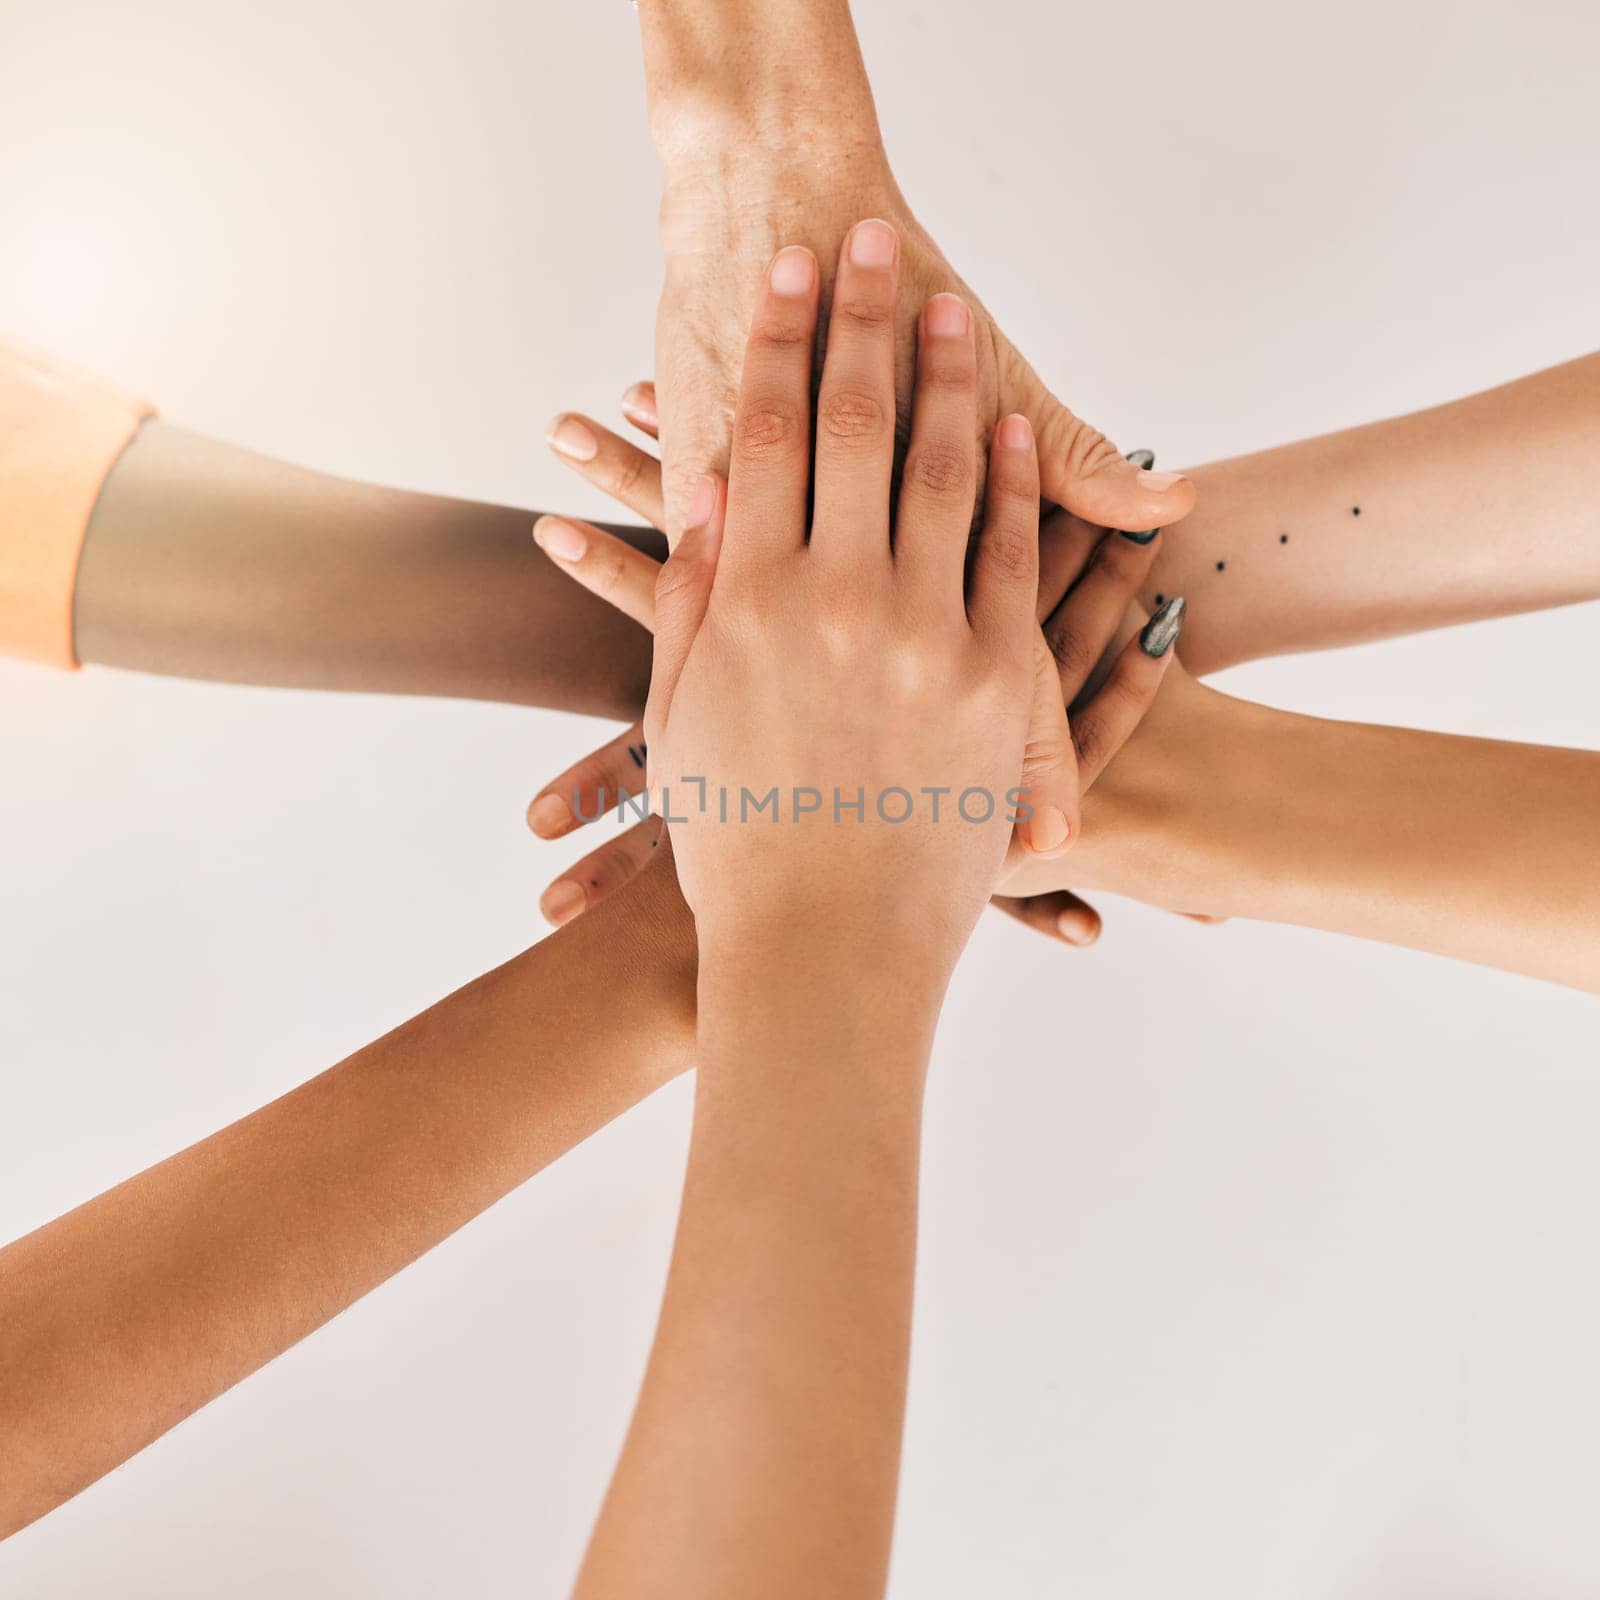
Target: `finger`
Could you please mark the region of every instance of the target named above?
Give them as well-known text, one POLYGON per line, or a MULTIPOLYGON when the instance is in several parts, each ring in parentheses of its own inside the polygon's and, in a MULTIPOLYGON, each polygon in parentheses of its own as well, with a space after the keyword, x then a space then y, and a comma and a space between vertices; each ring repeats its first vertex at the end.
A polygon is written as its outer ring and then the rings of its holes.
POLYGON ((1104 530, 1058 508, 1047 513, 1041 521, 1039 545, 1039 573, 1037 593, 1036 620, 1042 625, 1085 570, 1104 534, 1104 530))
POLYGON ((581 859, 549 885, 539 900, 542 914, 556 927, 570 921, 620 888, 643 870, 659 847, 662 829, 661 818, 650 816, 581 859))
POLYGON ((1076 754, 1052 660, 1035 627, 1034 667, 1028 729, 1025 742, 1015 836, 1024 849, 1036 857, 1051 858, 1064 853, 1076 839, 1079 828, 1079 780, 1076 754))
POLYGON ((535 795, 527 810, 528 827, 543 839, 557 839, 619 807, 624 796, 636 796, 644 792, 647 749, 641 724, 636 723, 555 778, 535 795))
POLYGON ((726 484, 714 474, 705 474, 702 479, 688 513, 686 529, 677 546, 658 570, 654 606, 654 644, 651 681, 643 724, 648 740, 657 741, 682 669, 706 613, 717 571, 727 506, 726 484))
POLYGON ((1102 927, 1100 915, 1093 907, 1070 891, 1062 890, 1024 898, 994 895, 991 902, 995 907, 1049 937, 1080 947, 1086 947, 1098 941, 1102 927))
POLYGON ((653 439, 659 439, 660 427, 655 384, 647 379, 633 384, 624 392, 621 405, 624 416, 633 426, 653 439))
POLYGON ((889 548, 889 493, 895 445, 895 344, 899 243, 896 231, 885 222, 872 218, 856 223, 844 241, 832 293, 826 351, 817 403, 815 499, 811 546, 815 553, 858 556, 867 551, 887 559, 889 548))
POLYGON ((1042 397, 1031 417, 1039 437, 1042 487, 1046 498, 1098 526, 1140 532, 1168 526, 1187 515, 1195 503, 1195 485, 1181 474, 1149 471, 1122 456, 1104 435, 1077 417, 1041 388, 1042 397))
POLYGON ((542 550, 579 584, 607 601, 639 624, 653 631, 655 614, 655 590, 662 564, 616 535, 577 519, 544 515, 535 522, 532 535, 542 550))
POLYGON ((658 528, 666 526, 660 461, 592 419, 573 413, 563 413, 554 420, 546 438, 551 450, 585 479, 658 528))
POLYGON ((1182 627, 1186 603, 1182 597, 1172 597, 1151 618, 1143 630, 1123 648, 1103 685, 1072 718, 1072 736, 1077 751, 1079 783, 1086 791, 1138 726, 1153 701, 1173 655, 1173 646, 1182 627))
POLYGON ((1099 661, 1116 636, 1129 605, 1149 571, 1162 542, 1159 533, 1149 542, 1133 543, 1114 532, 1103 535, 1084 573, 1043 625, 1044 640, 1057 664, 1061 700, 1069 706, 1077 699, 1099 661))
POLYGON ((984 518, 973 563, 968 610, 974 629, 1001 644, 1016 647, 1033 631, 1029 624, 1037 589, 1039 509, 1039 477, 1032 430, 1025 417, 1014 414, 1000 421, 992 444, 986 489, 984 518))
POLYGON ((729 481, 729 517, 740 533, 727 552, 730 570, 756 565, 803 546, 811 471, 810 388, 819 291, 816 259, 808 249, 794 245, 781 251, 770 265, 748 342, 733 429, 729 481))
POLYGON ((911 435, 896 512, 895 565, 944 603, 961 605, 964 566, 976 490, 976 358, 971 311, 958 296, 942 293, 927 301, 920 318, 911 435))

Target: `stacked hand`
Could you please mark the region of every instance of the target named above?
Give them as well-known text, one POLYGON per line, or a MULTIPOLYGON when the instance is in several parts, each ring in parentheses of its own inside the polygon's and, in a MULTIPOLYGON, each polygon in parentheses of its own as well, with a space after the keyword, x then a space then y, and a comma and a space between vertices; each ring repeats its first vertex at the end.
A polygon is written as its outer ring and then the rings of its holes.
MULTIPOLYGON (((1024 772, 1032 814, 1017 830, 1002 867, 1003 908, 1076 943, 1092 940, 1099 922, 1093 911, 1060 889, 1060 870, 1047 865, 1077 834, 1077 792, 1092 784, 1149 708, 1168 664, 1182 605, 1172 606, 1147 635, 1148 650, 1131 638, 1113 659, 1104 659, 1125 626, 1133 596, 1159 549, 1159 539, 1139 545, 1059 512, 1048 518, 1039 545, 1038 626, 1025 626, 1031 673, 1017 704, 1031 705, 1024 772), (1016 895, 1048 891, 1048 899, 1024 903, 1016 895)), ((921 505, 971 513, 975 453, 964 441, 958 419, 971 414, 977 378, 969 320, 961 303, 941 296, 922 318, 918 373, 921 382, 891 564, 921 557, 921 505), (957 336, 935 332, 947 315, 961 326, 957 336)), ((661 785, 660 750, 637 724, 544 787, 529 809, 530 826, 543 837, 559 837, 644 789, 647 758, 661 785)), ((570 518, 544 518, 535 530, 541 546, 579 581, 649 628, 658 626, 656 562, 612 535, 570 518)), ((653 458, 590 419, 567 415, 551 431, 560 455, 631 509, 659 526, 664 516, 661 467, 653 458)), ((565 922, 619 887, 648 860, 659 839, 660 821, 654 816, 607 842, 553 883, 542 903, 551 921, 565 922)), ((894 267, 853 272, 846 260, 839 280, 861 306, 848 318, 836 314, 820 404, 845 388, 872 396, 859 366, 833 362, 834 343, 865 342, 886 359, 892 330, 871 317, 870 295, 886 298, 896 289, 894 267)), ((843 503, 887 501, 892 404, 884 394, 878 438, 842 442, 818 431, 818 520, 832 503, 823 486, 824 467, 835 461, 853 473, 843 503)), ((623 402, 630 419, 646 433, 656 432, 654 388, 642 383, 623 402)), ((724 492, 714 483, 703 492, 713 520, 695 530, 696 547, 725 512, 724 492)), ((940 694, 958 698, 961 685, 945 679, 952 657, 926 680, 940 694)), ((816 617, 806 623, 806 654, 815 648, 816 617)), ((770 406, 762 405, 759 426, 770 431, 770 406)), ((843 691, 836 703, 846 707, 861 691, 843 691)), ((806 430, 799 426, 790 447, 802 449, 806 430)), ((887 389, 887 366, 880 360, 878 383, 887 389)), ((785 401, 804 411, 805 394, 785 401)))

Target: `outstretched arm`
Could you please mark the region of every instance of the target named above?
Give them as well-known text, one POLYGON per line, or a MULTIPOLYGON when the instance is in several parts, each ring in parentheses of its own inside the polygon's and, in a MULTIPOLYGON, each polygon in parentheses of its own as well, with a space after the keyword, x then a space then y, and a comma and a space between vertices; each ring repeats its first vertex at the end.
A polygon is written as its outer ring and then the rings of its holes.
POLYGON ((694 997, 694 929, 665 858, 619 893, 614 905, 537 945, 274 1103, 0 1250, 0 1538, 46 1513, 319 1326, 690 1063, 694 997), (620 965, 630 983, 598 998, 593 975, 620 965))
MULTIPOLYGON (((847 231, 861 217, 880 217, 897 229, 899 292, 891 318, 902 343, 895 362, 901 443, 908 435, 914 325, 926 298, 941 292, 956 292, 972 307, 977 337, 978 439, 985 446, 1000 418, 1015 411, 1028 417, 1039 442, 1043 496, 1101 524, 1137 530, 1177 521, 1193 506, 1193 486, 1175 474, 1138 472, 1106 438, 1056 400, 912 216, 890 170, 846 0, 639 0, 651 129, 665 174, 660 226, 666 272, 657 316, 656 363, 666 478, 666 533, 676 542, 701 473, 726 468, 739 360, 761 270, 781 244, 805 243, 820 261, 824 316, 834 297, 834 267, 847 231)), ((862 414, 859 396, 844 396, 837 408, 818 411, 818 431, 855 439, 879 420, 862 414)))
MULTIPOLYGON (((90 521, 77 579, 74 635, 80 660, 172 676, 266 685, 510 701, 593 714, 632 716, 642 702, 649 671, 648 642, 628 622, 565 585, 531 544, 529 511, 348 482, 153 420, 145 424, 110 473, 90 521)), ((665 552, 657 536, 637 531, 626 536, 665 552)))
MULTIPOLYGON (((150 404, 47 354, 0 338, 0 652, 66 667, 85 661, 157 673, 231 682, 506 700, 599 714, 634 715, 649 681, 648 640, 624 619, 564 583, 530 543, 533 513, 352 483, 274 460, 152 419, 150 404)), ((659 535, 635 531, 622 535, 664 553, 659 535)))
POLYGON ((1194 606, 1182 650, 1186 667, 1201 674, 1254 658, 1325 648, 1600 597, 1600 354, 1592 354, 1477 395, 1429 410, 1196 468, 1197 508, 1163 545, 1141 596, 1153 608, 1157 597, 1183 592, 1194 606))
MULTIPOLYGON (((1003 886, 1004 905, 1038 930, 1076 942, 1087 909, 1065 886, 1109 889, 1183 912, 1299 923, 1426 950, 1600 990, 1600 855, 1592 841, 1600 806, 1600 754, 1331 722, 1261 707, 1208 689, 1184 670, 1201 608, 1184 606, 1183 661, 1174 664, 1145 719, 1115 758, 1100 733, 1107 704, 1122 698, 1114 677, 1087 704, 1080 693, 1100 637, 1082 625, 1085 608, 1123 607, 1115 576, 1140 558, 1140 547, 1055 515, 1042 530, 1039 617, 1057 666, 1087 797, 1081 841, 1063 861, 1019 860, 1003 886)), ((585 819, 639 784, 636 732, 603 747, 545 787, 530 809, 530 822, 541 834, 560 835, 575 826, 573 795, 585 819)), ((652 562, 600 532, 579 530, 582 553, 561 563, 577 578, 649 626, 652 620, 652 562)), ((561 921, 604 899, 648 852, 648 839, 639 831, 612 839, 564 873, 545 894, 546 913, 561 921)), ((659 480, 644 454, 602 428, 603 447, 584 474, 605 487, 626 477, 631 507, 647 517, 659 513, 659 480)), ((1179 530, 1142 548, 1159 569, 1187 534, 1179 530)), ((1156 617, 1169 616, 1176 596, 1166 595, 1156 617)))

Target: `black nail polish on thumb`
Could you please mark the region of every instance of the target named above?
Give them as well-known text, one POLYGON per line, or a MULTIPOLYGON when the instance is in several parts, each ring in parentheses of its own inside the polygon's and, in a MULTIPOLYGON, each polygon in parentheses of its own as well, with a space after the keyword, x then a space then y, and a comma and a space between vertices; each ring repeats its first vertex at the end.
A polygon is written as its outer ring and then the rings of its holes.
MULTIPOLYGON (((1153 469, 1156 457, 1153 451, 1146 449, 1139 449, 1127 453, 1125 459, 1139 470, 1144 471, 1153 469)), ((1130 541, 1140 545, 1148 544, 1160 529, 1152 529, 1144 532, 1123 532, 1122 536, 1130 541)))
POLYGON ((1187 604, 1182 596, 1173 596, 1152 615, 1139 637, 1140 647, 1151 658, 1161 658, 1172 647, 1182 631, 1187 604))

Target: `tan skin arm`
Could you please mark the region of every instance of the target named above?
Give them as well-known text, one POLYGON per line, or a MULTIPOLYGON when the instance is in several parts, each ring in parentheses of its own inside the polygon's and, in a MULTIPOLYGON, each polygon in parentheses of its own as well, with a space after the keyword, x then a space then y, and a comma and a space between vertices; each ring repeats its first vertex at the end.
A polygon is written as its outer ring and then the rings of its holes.
POLYGON ((0 1250, 0 1538, 40 1517, 301 1339, 689 1064, 694 996, 694 932, 667 859, 631 883, 608 912, 547 939, 277 1101, 0 1250), (627 971, 629 983, 596 988, 597 972, 627 971))
MULTIPOLYGON (((77 578, 75 644, 83 661, 171 676, 293 687, 499 700, 602 715, 633 716, 650 677, 648 641, 627 620, 563 582, 530 543, 531 512, 349 482, 273 459, 160 422, 147 422, 111 471, 93 514, 77 578)), ((622 535, 664 555, 660 536, 634 529, 622 535)))

